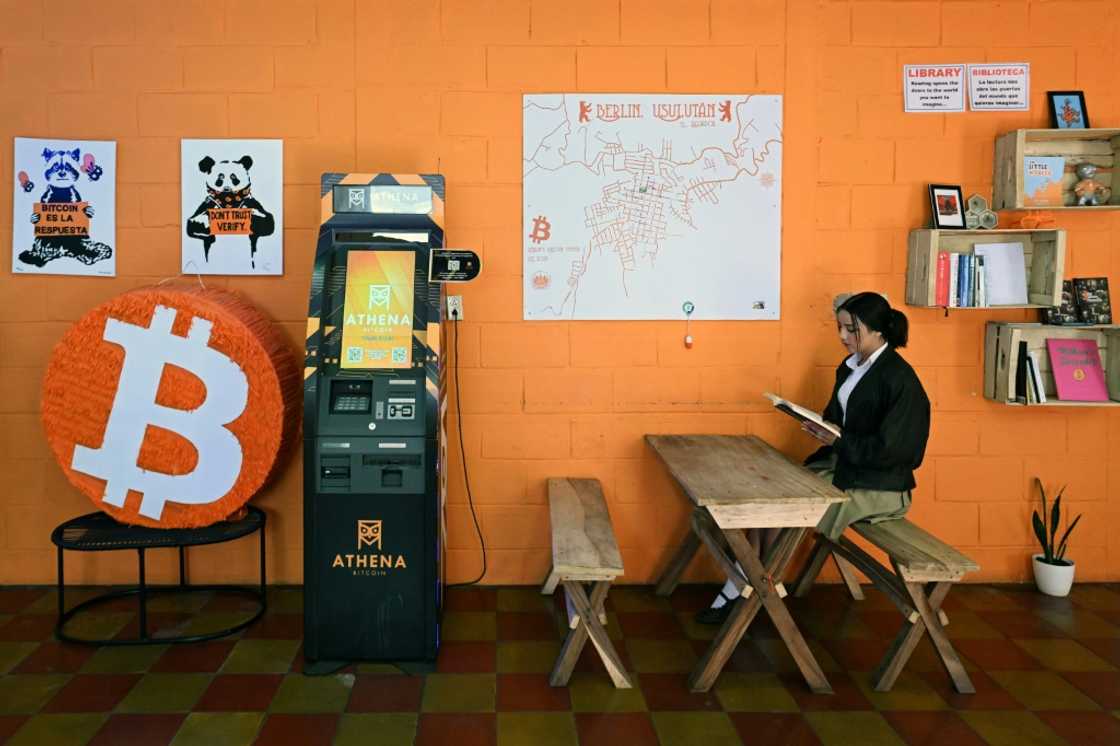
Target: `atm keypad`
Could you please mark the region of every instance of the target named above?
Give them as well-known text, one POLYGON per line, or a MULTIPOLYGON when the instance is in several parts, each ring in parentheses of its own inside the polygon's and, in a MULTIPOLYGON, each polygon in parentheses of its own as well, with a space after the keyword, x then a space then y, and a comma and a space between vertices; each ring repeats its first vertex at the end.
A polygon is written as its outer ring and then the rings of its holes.
POLYGON ((333 411, 341 413, 368 413, 370 410, 370 397, 358 395, 344 395, 336 398, 334 405, 333 411))

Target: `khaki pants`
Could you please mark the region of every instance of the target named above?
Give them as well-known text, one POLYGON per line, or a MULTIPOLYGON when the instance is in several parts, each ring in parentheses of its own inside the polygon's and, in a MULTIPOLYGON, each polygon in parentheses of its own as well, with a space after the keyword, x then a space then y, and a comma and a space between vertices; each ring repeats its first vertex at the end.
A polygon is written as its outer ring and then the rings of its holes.
MULTIPOLYGON (((844 491, 850 497, 847 502, 831 505, 817 525, 817 531, 836 542, 850 524, 862 520, 874 523, 904 517, 911 504, 911 491, 889 491, 855 488, 844 491)), ((748 532, 748 539, 763 556, 776 539, 781 529, 753 529, 748 532)), ((831 484, 837 459, 833 456, 826 460, 811 462, 806 467, 831 484)), ((729 579, 711 605, 715 608, 722 607, 726 600, 734 600, 739 595, 736 587, 729 579)), ((736 566, 743 570, 737 561, 736 566)))
MULTIPOLYGON (((848 526, 857 521, 865 520, 872 523, 901 518, 905 515, 911 505, 911 491, 890 491, 853 488, 844 491, 850 497, 847 502, 831 505, 817 525, 817 531, 823 534, 833 541, 837 541, 848 526)), ((833 455, 829 459, 809 463, 805 467, 832 484, 837 458, 833 455)))

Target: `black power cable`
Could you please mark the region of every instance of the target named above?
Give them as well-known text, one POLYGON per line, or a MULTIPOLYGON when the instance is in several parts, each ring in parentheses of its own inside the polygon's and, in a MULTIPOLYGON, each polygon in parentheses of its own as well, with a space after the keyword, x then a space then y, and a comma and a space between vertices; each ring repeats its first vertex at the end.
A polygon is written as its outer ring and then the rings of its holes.
POLYGON ((454 360, 453 367, 455 390, 457 425, 464 478, 471 514, 481 547, 482 557, 482 570, 474 580, 447 585, 447 589, 471 586, 481 582, 487 571, 487 556, 484 538, 480 528, 473 500, 469 479, 462 427, 461 400, 461 390, 459 382, 458 315, 457 311, 452 313, 453 322, 452 326, 454 341, 454 360))

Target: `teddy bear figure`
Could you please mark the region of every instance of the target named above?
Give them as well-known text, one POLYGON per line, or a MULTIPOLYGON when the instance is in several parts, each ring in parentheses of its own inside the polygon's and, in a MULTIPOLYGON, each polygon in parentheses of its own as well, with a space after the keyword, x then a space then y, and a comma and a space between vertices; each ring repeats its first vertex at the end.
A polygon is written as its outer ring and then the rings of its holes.
POLYGON ((1079 180, 1074 187, 1074 192, 1077 197, 1077 206, 1097 206, 1103 202, 1107 203, 1111 194, 1111 189, 1096 179, 1097 167, 1090 163, 1077 164, 1076 171, 1079 180))

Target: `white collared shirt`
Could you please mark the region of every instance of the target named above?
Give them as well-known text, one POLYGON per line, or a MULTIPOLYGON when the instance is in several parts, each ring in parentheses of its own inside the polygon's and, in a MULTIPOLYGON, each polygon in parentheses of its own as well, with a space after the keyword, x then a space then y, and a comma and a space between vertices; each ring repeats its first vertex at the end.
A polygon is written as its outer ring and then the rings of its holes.
POLYGON ((846 424, 847 404, 851 393, 862 378, 873 365, 887 347, 887 343, 885 341, 878 349, 874 351, 863 365, 858 363, 858 352, 851 355, 844 361, 852 371, 837 392, 838 401, 841 407, 844 421, 842 425, 846 424))

